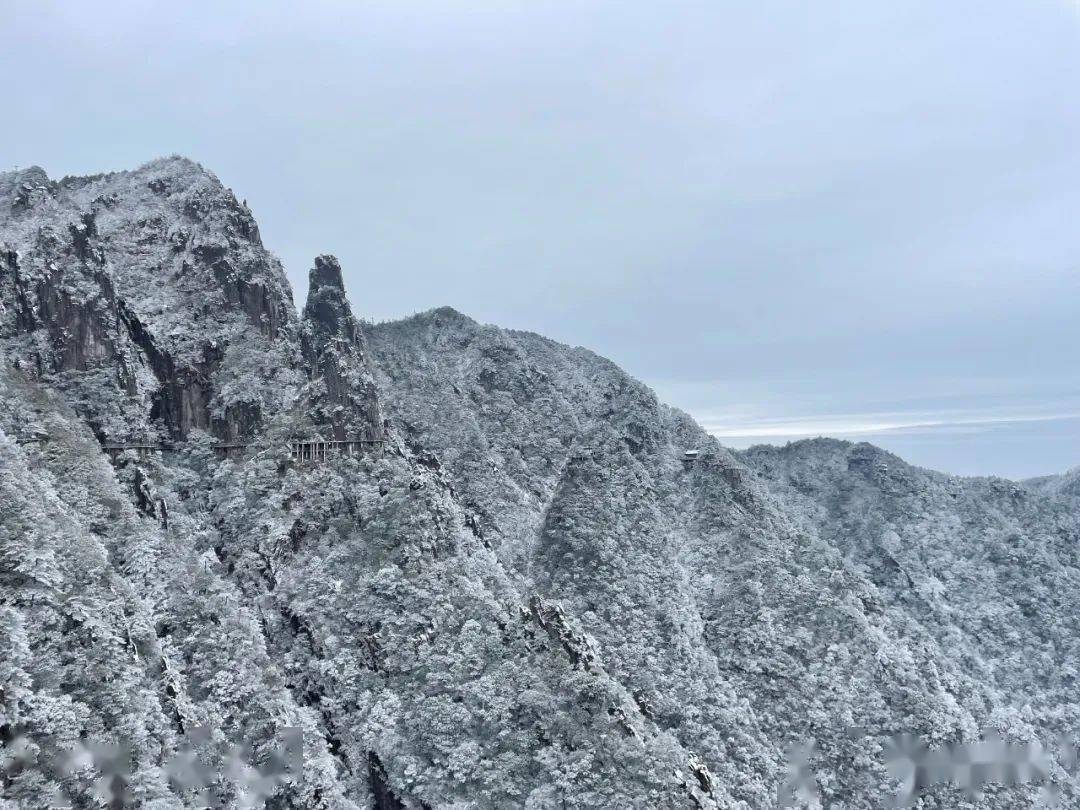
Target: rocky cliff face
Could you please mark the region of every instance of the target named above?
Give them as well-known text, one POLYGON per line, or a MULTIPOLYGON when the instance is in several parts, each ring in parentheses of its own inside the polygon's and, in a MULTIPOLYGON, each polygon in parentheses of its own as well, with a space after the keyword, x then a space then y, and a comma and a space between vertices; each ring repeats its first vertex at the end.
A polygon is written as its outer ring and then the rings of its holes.
POLYGON ((290 291, 279 263, 263 248, 251 212, 203 168, 178 157, 157 161, 132 172, 52 181, 38 168, 6 174, 0 182, 0 252, 3 256, 0 297, 6 303, 0 328, 17 367, 68 392, 99 436, 116 441, 148 436, 182 438, 199 429, 229 439, 251 435, 269 413, 279 413, 285 405, 280 394, 297 386, 294 335, 297 327, 290 291))
MULTIPOLYGON (((1068 499, 1001 481, 957 479, 917 470, 871 447, 824 441, 733 454, 608 361, 530 334, 483 326, 448 308, 396 323, 365 326, 351 312, 336 258, 316 258, 303 313, 297 318, 279 263, 263 249, 251 214, 211 174, 176 157, 114 175, 51 181, 38 169, 0 175, 0 639, 0 741, 10 753, 0 771, 2 799, 20 807, 46 806, 58 794, 90 807, 101 768, 71 772, 60 753, 82 739, 129 746, 130 774, 113 780, 131 806, 196 807, 205 788, 229 806, 427 808, 774 807, 787 803, 870 809, 888 804, 898 785, 882 754, 893 735, 909 731, 934 744, 971 741, 989 724, 1013 739, 1056 741, 1080 730, 1074 685, 1078 638, 1077 512, 1068 499), (363 453, 298 463, 288 443, 312 437, 380 439, 363 453), (286 776, 270 768, 284 728, 301 730, 301 767, 286 776), (169 440, 169 453, 103 452, 100 444, 169 440), (219 776, 180 778, 177 763, 192 757, 219 776), (800 776, 791 776, 792 746, 809 752, 800 776), (237 438, 253 445, 224 454, 214 444, 237 438)), ((1036 807, 1040 786, 997 786, 972 799, 941 783, 925 787, 921 807, 1036 807)), ((1067 801, 1078 801, 1071 775, 1056 761, 1049 771, 1067 801)))

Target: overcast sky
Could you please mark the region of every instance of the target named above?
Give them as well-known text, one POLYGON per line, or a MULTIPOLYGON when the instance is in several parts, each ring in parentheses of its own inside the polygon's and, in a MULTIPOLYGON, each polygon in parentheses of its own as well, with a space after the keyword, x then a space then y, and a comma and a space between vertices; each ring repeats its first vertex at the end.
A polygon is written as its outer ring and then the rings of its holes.
POLYGON ((608 355, 735 447, 821 434, 872 441, 922 465, 957 473, 1022 477, 1080 465, 1080 7, 1066 0, 730 2, 441 0, 376 2, 0 2, 3 91, 0 165, 40 165, 55 177, 134 167, 160 154, 183 153, 211 169, 254 209, 266 245, 282 258, 302 304, 312 256, 328 251, 342 259, 353 307, 363 318, 387 320, 446 303, 482 321, 535 331, 608 355))

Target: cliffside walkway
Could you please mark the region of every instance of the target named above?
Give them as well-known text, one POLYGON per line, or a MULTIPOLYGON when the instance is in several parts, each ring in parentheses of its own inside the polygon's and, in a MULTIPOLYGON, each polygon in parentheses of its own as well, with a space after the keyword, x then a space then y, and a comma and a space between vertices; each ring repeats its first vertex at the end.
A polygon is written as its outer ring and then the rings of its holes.
MULTIPOLYGON (((297 440, 289 443, 291 458, 297 462, 322 462, 334 455, 357 455, 364 452, 367 448, 384 444, 385 439, 360 439, 320 440, 297 440)), ((157 452, 178 452, 184 449, 184 445, 173 443, 125 443, 123 444, 105 444, 101 448, 113 458, 126 451, 133 450, 141 457, 157 452)), ((226 457, 239 454, 250 448, 269 449, 272 445, 259 442, 224 442, 213 445, 213 449, 219 456, 226 457)))

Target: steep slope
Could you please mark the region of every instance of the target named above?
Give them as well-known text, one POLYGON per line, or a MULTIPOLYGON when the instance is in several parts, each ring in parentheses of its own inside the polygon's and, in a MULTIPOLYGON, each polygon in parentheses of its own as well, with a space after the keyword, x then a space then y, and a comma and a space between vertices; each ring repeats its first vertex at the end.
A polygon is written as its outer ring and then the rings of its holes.
MULTIPOLYGON (((6 744, 22 738, 31 746, 23 762, 3 772, 4 797, 23 807, 47 807, 57 794, 83 803, 95 792, 91 771, 73 779, 64 766, 65 751, 76 745, 107 744, 132 747, 131 780, 115 797, 143 806, 180 807, 194 796, 169 785, 169 766, 186 747, 187 736, 201 726, 215 731, 200 753, 209 767, 226 768, 231 744, 245 740, 259 759, 275 746, 278 729, 292 727, 306 730, 303 778, 294 788, 296 796, 324 795, 333 806, 346 807, 335 763, 325 749, 316 714, 293 699, 267 654, 259 622, 200 535, 177 508, 171 528, 133 503, 152 488, 146 469, 128 463, 115 471, 80 418, 49 391, 6 369, 0 375, 0 487, 0 543, 5 649, 12 652, 2 671, 0 735, 6 744), (50 441, 17 446, 11 436, 25 435, 29 426, 50 441)), ((236 795, 236 789, 219 783, 222 799, 236 795)))
MULTIPOLYGON (((444 308, 401 322, 371 326, 368 336, 385 407, 408 438, 435 449, 491 545, 523 582, 564 603, 599 641, 603 661, 683 744, 700 752, 721 781, 754 806, 771 806, 777 799, 785 747, 812 738, 818 746, 812 763, 824 801, 850 807, 879 806, 892 789, 879 766, 881 750, 892 734, 913 731, 932 743, 973 738, 1006 701, 941 649, 943 642, 904 610, 890 610, 890 598, 800 511, 776 500, 742 461, 726 451, 683 415, 659 404, 648 390, 600 357, 532 335, 480 325, 444 308), (849 733, 854 727, 870 731, 867 738, 849 733), (684 460, 686 450, 698 450, 697 460, 684 460)), ((1015 790, 984 798, 982 806, 1018 806, 1035 800, 1035 790, 1015 790)), ((956 793, 943 790, 928 796, 929 806, 956 806, 956 793)), ((1065 569, 1060 586, 1076 590, 1075 572, 1065 569)))
POLYGON ((992 478, 958 478, 916 468, 871 445, 827 440, 797 442, 782 448, 754 447, 741 455, 790 509, 841 552, 851 565, 872 580, 890 609, 904 612, 939 640, 942 651, 989 688, 995 705, 1005 715, 1018 711, 1036 719, 1033 726, 1057 732, 1074 731, 1079 709, 1075 695, 1080 655, 1080 515, 1065 499, 1046 496, 1010 481, 992 478))
POLYGON ((620 806, 625 807, 734 806, 722 786, 703 783, 691 754, 643 717, 629 692, 606 672, 576 620, 519 588, 480 541, 431 455, 411 451, 383 425, 364 346, 332 256, 316 260, 304 319, 297 320, 279 266, 262 247, 247 209, 199 166, 177 157, 119 174, 51 182, 39 169, 0 177, 3 384, 0 446, 7 499, 0 509, 4 633, 16 655, 0 672, 4 705, 0 735, 10 746, 30 746, 0 780, 5 800, 42 807, 57 790, 88 807, 102 771, 140 806, 190 806, 208 786, 229 806, 262 801, 276 807, 620 806), (69 775, 54 753, 77 741, 134 746, 133 777, 113 760, 69 775), (290 452, 290 442, 318 437, 366 440, 368 450, 301 465, 290 452), (288 779, 273 767, 273 751, 289 728, 302 729, 302 759, 288 779), (193 734, 211 785, 176 776, 193 734), (134 441, 163 447, 152 452, 100 448, 134 441), (239 749, 250 765, 231 768, 239 749), (231 450, 219 441, 248 440, 231 450))
POLYGON ((1080 466, 1059 475, 1044 476, 1023 481, 1024 485, 1036 491, 1049 496, 1076 499, 1080 499, 1080 466))

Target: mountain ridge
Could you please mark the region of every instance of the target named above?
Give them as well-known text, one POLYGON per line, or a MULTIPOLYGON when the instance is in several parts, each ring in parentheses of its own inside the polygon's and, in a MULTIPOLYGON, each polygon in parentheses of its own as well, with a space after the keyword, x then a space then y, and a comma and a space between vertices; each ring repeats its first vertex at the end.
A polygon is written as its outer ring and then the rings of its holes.
MULTIPOLYGON (((265 755, 283 724, 303 728, 303 776, 259 788, 274 807, 773 807, 789 800, 804 777, 826 805, 877 808, 898 790, 883 755, 894 735, 911 732, 936 745, 973 741, 989 725, 1015 740, 1051 743, 1080 729, 1080 710, 1071 696, 1077 655, 1077 512, 1066 500, 1000 479, 960 479, 911 467, 870 445, 820 443, 733 452, 604 357, 530 333, 484 325, 446 306, 395 322, 367 323, 353 315, 336 258, 316 257, 305 307, 298 313, 281 265, 263 246, 250 211, 197 163, 170 157, 128 172, 51 182, 42 171, 0 184, 0 311, 2 484, 9 493, 41 492, 69 528, 61 530, 24 497, 0 514, 2 629, 20 654, 3 682, 2 737, 27 736, 42 750, 85 737, 134 738, 139 776, 128 787, 145 806, 187 806, 193 799, 168 778, 168 761, 192 726, 214 729, 205 757, 218 760, 238 735, 265 755), (305 466, 289 456, 290 440, 362 436, 383 441, 380 450, 305 466), (99 443, 135 435, 170 439, 177 454, 107 458, 99 443), (264 450, 221 458, 214 443, 256 437, 264 450), (790 781, 791 748, 812 742, 809 774, 790 781), (48 561, 89 554, 93 579, 48 561), (125 682, 136 699, 120 700, 97 682, 125 682), (37 432, 55 435, 51 442, 16 444, 37 432), (46 707, 73 707, 51 726, 46 707), (119 613, 109 607, 110 588, 125 595, 119 613), (91 609, 73 614, 73 594, 91 609)), ((31 806, 55 789, 85 799, 91 785, 39 760, 3 784, 4 798, 31 806)), ((1039 785, 997 785, 964 806, 954 787, 927 785, 922 807, 1038 807, 1039 785)), ((1065 797, 1075 801, 1077 785, 1063 765, 1048 772, 1065 797)), ((243 787, 224 779, 215 785, 227 801, 243 801, 243 787)))

